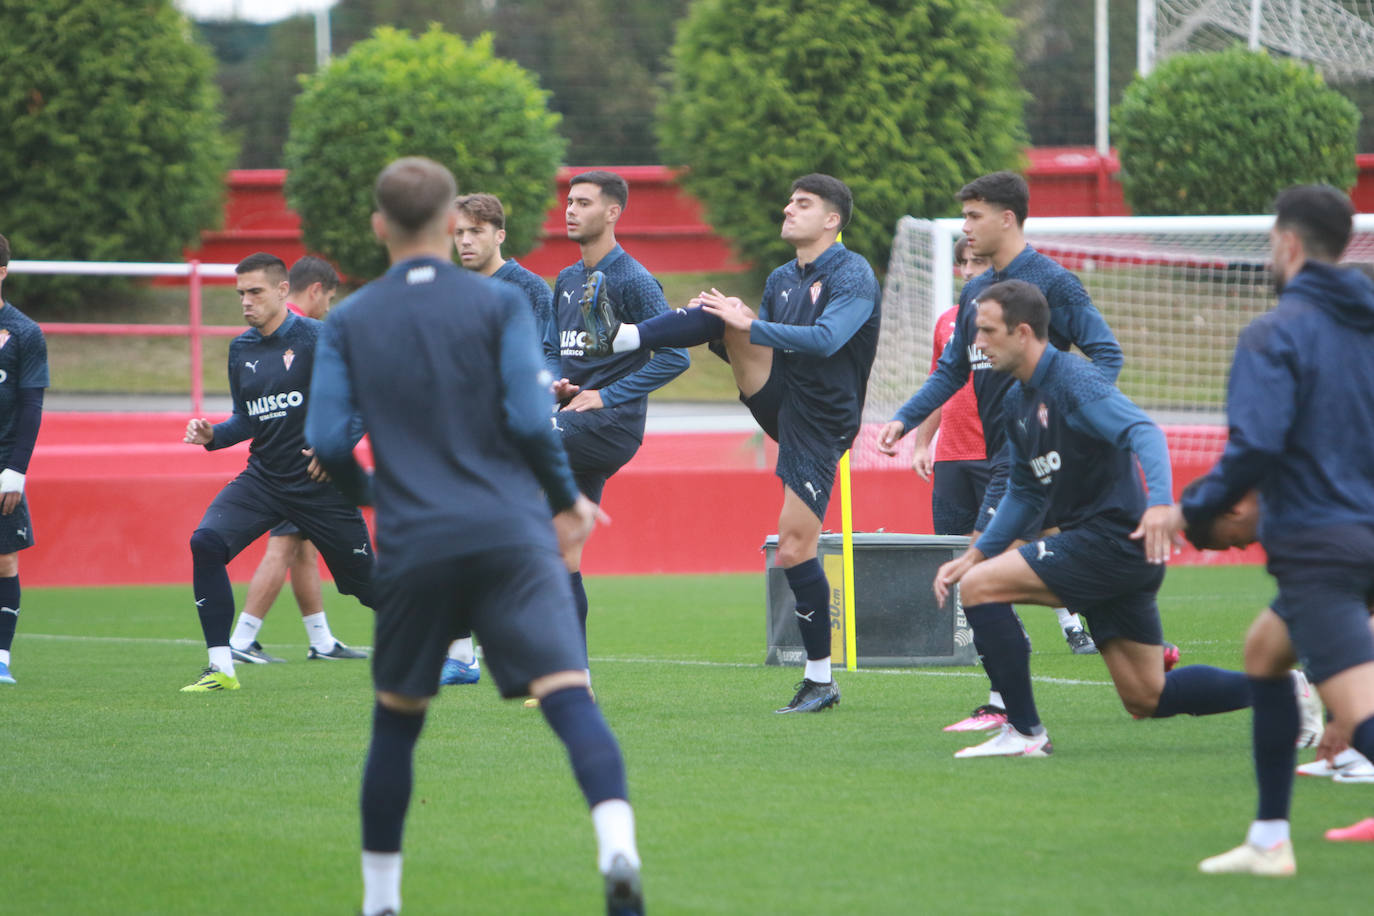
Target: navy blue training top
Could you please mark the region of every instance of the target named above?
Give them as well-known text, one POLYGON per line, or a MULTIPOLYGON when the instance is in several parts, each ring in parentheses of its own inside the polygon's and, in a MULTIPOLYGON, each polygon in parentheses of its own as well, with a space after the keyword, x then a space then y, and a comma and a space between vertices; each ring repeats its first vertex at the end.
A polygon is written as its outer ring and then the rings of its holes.
POLYGON ((1239 336, 1228 384, 1228 440, 1220 460, 1182 504, 1184 515, 1192 525, 1208 521, 1230 508, 1247 491, 1258 486, 1261 498, 1260 540, 1308 528, 1348 524, 1374 525, 1374 283, 1359 270, 1309 260, 1284 288, 1275 309, 1253 321, 1239 336))
POLYGON ((328 316, 318 353, 307 433, 321 460, 344 491, 357 500, 364 488, 347 429, 356 410, 369 437, 376 465, 375 490, 379 555, 384 561, 408 565, 512 546, 556 545, 549 513, 571 507, 578 494, 559 438, 550 421, 553 402, 528 303, 510 284, 495 281, 433 257, 405 259, 346 299, 328 316))
MULTIPOLYGON (((0 467, 16 467, 9 462, 16 445, 21 399, 20 389, 45 389, 50 385, 49 371, 45 338, 38 324, 10 303, 5 303, 0 310, 0 467)), ((23 460, 24 467, 14 469, 27 471, 27 460, 23 460)), ((27 445, 32 451, 32 441, 27 445)))
POLYGON ((528 299, 533 310, 537 333, 541 341, 544 363, 554 378, 561 377, 561 358, 557 323, 553 308, 553 294, 548 284, 539 276, 521 265, 515 259, 507 259, 501 267, 492 275, 493 279, 506 281, 520 288, 528 299))
POLYGON ((846 449, 859 429, 869 374, 876 352, 881 313, 880 290, 870 263, 837 241, 803 268, 794 259, 772 271, 767 280, 756 320, 750 326, 750 343, 775 347, 774 360, 785 368, 784 404, 791 402, 790 421, 804 424, 816 438, 834 438, 846 449))
POLYGON ((320 322, 288 311, 285 320, 272 334, 264 336, 257 328, 250 328, 231 342, 228 357, 228 374, 233 410, 231 417, 213 427, 213 440, 204 447, 208 450, 217 450, 251 438, 249 464, 277 479, 284 486, 309 489, 320 486, 308 477, 309 458, 301 453, 307 446, 304 429, 320 322))
POLYGON ((669 311, 660 283, 640 264, 617 245, 589 270, 581 260, 560 271, 554 286, 555 307, 560 333, 561 376, 584 389, 599 390, 604 405, 608 407, 642 398, 674 379, 690 365, 690 358, 684 348, 664 348, 654 351, 634 350, 598 358, 585 356, 585 330, 580 308, 580 301, 587 276, 595 270, 605 274, 608 299, 619 320, 625 323, 639 323, 669 311))
POLYGON ((1010 460, 1008 488, 976 546, 989 558, 1002 552, 1031 525, 1044 509, 1043 526, 1070 529, 1092 523, 1124 536, 1136 528, 1148 503, 1132 453, 1139 457, 1149 490, 1148 505, 1172 505, 1171 468, 1164 434, 1148 416, 1087 361, 1047 346, 1028 384, 1014 381, 1003 401, 1003 425, 1010 460))

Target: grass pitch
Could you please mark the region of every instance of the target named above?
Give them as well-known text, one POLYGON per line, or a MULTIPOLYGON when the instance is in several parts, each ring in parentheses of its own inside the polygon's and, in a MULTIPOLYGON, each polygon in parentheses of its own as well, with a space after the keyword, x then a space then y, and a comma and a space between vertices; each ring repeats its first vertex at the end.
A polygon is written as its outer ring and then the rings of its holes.
MULTIPOLYGON (((1137 722, 1121 711, 1099 658, 1071 656, 1047 609, 1022 610, 1033 641, 1037 699, 1057 750, 1050 760, 953 760, 952 753, 973 740, 940 730, 985 699, 986 681, 969 668, 839 672, 843 704, 822 715, 777 717, 771 710, 788 699, 799 672, 763 666, 763 576, 597 578, 590 580, 593 670, 598 699, 624 747, 638 819, 648 904, 653 914, 1222 913, 1364 912, 1373 886, 1368 845, 1326 843, 1321 831, 1374 814, 1374 788, 1301 780, 1295 789, 1294 832, 1300 875, 1290 880, 1200 876, 1195 863, 1240 842, 1254 807, 1246 714, 1137 722)), ((372 705, 365 662, 310 662, 296 610, 283 598, 262 632, 266 648, 291 664, 239 667, 243 690, 230 694, 180 695, 205 662, 189 588, 57 589, 26 589, 13 667, 20 684, 0 691, 1 912, 33 914, 355 913, 359 899, 357 794, 372 705)), ((561 749, 537 712, 500 700, 486 680, 474 687, 446 688, 431 712, 418 752, 416 784, 406 836, 405 912, 535 914, 601 911, 591 826, 561 749)), ((1238 667, 1243 630, 1272 592, 1257 568, 1171 571, 1162 598, 1166 632, 1188 662, 1238 667)), ((350 599, 331 596, 328 606, 336 635, 352 644, 369 644, 369 614, 350 599)))

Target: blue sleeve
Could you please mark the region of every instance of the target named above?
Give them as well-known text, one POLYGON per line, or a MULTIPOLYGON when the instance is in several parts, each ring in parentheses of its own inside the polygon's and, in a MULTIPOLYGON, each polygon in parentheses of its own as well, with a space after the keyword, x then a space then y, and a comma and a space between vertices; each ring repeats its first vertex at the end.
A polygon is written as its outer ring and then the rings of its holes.
POLYGON ((1093 364, 1109 381, 1116 382, 1124 363, 1122 350, 1110 327, 1095 306, 1078 278, 1066 270, 1059 283, 1055 284, 1048 299, 1050 306, 1051 321, 1057 332, 1065 336, 1091 359, 1093 364))
POLYGON ((975 530, 986 531, 997 511, 1000 503, 1007 490, 1010 463, 1009 450, 1009 443, 1004 442, 1003 448, 991 461, 988 483, 975 525, 975 530))
POLYGON ((45 336, 37 325, 32 325, 32 333, 25 334, 21 340, 19 377, 18 386, 21 389, 31 388, 42 389, 50 386, 49 368, 45 336))
POLYGON ((576 502, 578 492, 561 440, 552 423, 554 403, 537 348, 533 344, 535 335, 527 309, 509 308, 500 331, 499 363, 506 425, 522 454, 543 488, 551 508, 555 513, 568 508, 576 502))
POLYGON ((810 355, 825 357, 831 356, 847 343, 871 316, 875 304, 873 300, 845 294, 830 300, 813 325, 786 325, 760 319, 753 322, 750 328, 750 343, 791 350, 810 355))
POLYGON ((547 295, 545 311, 539 318, 542 353, 545 366, 554 380, 562 377, 560 334, 556 314, 553 308, 553 295, 550 290, 547 295))
POLYGON ((1137 456, 1145 475, 1149 506, 1173 505, 1171 465, 1164 433, 1139 407, 1117 389, 1112 389, 1108 396, 1083 403, 1065 418, 1068 424, 1121 448, 1129 448, 1137 456))
POLYGON ((1037 481, 1028 462, 1021 458, 1012 437, 1008 435, 1003 454, 1007 461, 1007 489, 999 501, 995 513, 975 545, 986 557, 993 557, 1005 551, 1012 542, 1023 536, 1027 529, 1040 515, 1046 496, 1044 489, 1037 481))
POLYGON ((332 319, 326 321, 316 343, 305 429, 305 439, 315 451, 315 456, 331 477, 336 487, 357 505, 371 504, 371 478, 355 460, 353 450, 362 427, 352 390, 338 322, 332 319))
POLYGON ((1228 438, 1221 457, 1182 504, 1183 515, 1191 525, 1207 522, 1231 508, 1247 491, 1257 486, 1280 460, 1287 437, 1295 419, 1298 395, 1293 346, 1262 318, 1240 334, 1229 378, 1227 400, 1228 438))
MULTIPOLYGON (((642 398, 673 380, 690 366, 690 358, 685 348, 661 348, 653 351, 651 357, 643 366, 601 389, 601 398, 605 406, 612 406, 642 398)), ((632 323, 639 323, 670 311, 662 289, 653 277, 643 271, 642 275, 631 276, 624 289, 624 293, 619 304, 622 312, 622 320, 632 323)))
POLYGON ((203 446, 207 451, 225 448, 252 437, 253 433, 253 423, 247 412, 238 382, 238 376, 234 369, 236 362, 236 348, 231 344, 228 362, 228 376, 233 414, 226 420, 213 426, 211 442, 203 446))
MULTIPOLYGON (((967 343, 964 338, 962 321, 956 320, 953 333, 940 356, 935 369, 919 389, 897 412, 893 418, 903 423, 905 433, 914 429, 969 381, 970 368, 967 343)), ((961 312, 966 307, 962 301, 960 307, 961 312)))
POLYGON ((14 440, 10 450, 7 468, 23 473, 27 472, 41 423, 42 410, 44 391, 43 387, 20 387, 17 393, 16 418, 14 425, 14 440))

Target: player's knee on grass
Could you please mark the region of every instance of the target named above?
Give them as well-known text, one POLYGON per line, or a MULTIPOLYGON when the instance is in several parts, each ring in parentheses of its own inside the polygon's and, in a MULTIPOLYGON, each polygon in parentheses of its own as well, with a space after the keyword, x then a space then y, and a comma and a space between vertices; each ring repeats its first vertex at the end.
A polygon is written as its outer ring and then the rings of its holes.
POLYGON ((189 544, 194 559, 215 563, 227 564, 230 558, 228 546, 219 533, 213 529, 199 528, 192 533, 189 544))

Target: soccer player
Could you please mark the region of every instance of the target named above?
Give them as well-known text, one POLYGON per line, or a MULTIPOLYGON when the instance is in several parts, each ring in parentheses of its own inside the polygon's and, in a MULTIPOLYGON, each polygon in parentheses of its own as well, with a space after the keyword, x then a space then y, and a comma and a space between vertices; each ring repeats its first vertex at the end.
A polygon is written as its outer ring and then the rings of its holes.
MULTIPOLYGON (((348 647, 333 636, 323 605, 317 550, 291 522, 282 522, 270 531, 265 553, 249 584, 242 612, 230 638, 231 655, 236 662, 261 664, 286 661, 266 653, 258 641, 257 634, 284 584, 289 570, 294 595, 310 645, 307 660, 366 659, 366 653, 348 647)), ((323 320, 338 289, 339 275, 329 263, 314 256, 304 256, 292 265, 288 275, 287 311, 316 320, 323 320)))
MULTIPOLYGON (((972 385, 967 383, 916 427, 914 435, 913 469, 923 480, 932 481, 932 514, 936 535, 970 535, 978 524, 978 515, 991 475, 982 425, 972 385)), ((1073 613, 1058 607, 1059 622, 1067 643, 1075 654, 1097 654, 1096 646, 1073 613)), ((989 258, 973 253, 966 236, 955 243, 955 260, 965 283, 992 267, 989 258)), ((932 374, 957 325, 958 305, 943 313, 935 323, 931 367, 932 374)), ((962 722, 949 726, 945 730, 969 730, 968 724, 983 725, 1000 717, 990 728, 1005 722, 999 694, 994 686, 987 704, 962 722)))
MULTIPOLYGON (((1260 802, 1243 845, 1199 863, 1201 872, 1291 876, 1296 870, 1289 825, 1295 738, 1301 727, 1298 709, 1284 688, 1289 666, 1300 659, 1331 715, 1323 750, 1344 741, 1367 758, 1374 758, 1374 638, 1370 625, 1370 604, 1374 597, 1374 286, 1360 271, 1335 266, 1352 234, 1354 208, 1346 195, 1328 186, 1291 187, 1278 195, 1270 238, 1278 306, 1241 331, 1228 383, 1228 442, 1217 464, 1170 519, 1169 530, 1206 526, 1253 487, 1259 490, 1263 511, 1258 534, 1279 592, 1270 609, 1261 612, 1245 638, 1245 664, 1253 699, 1253 759, 1260 802)), ((1327 839, 1374 841, 1374 817, 1327 833, 1327 839)))
MULTIPOLYGON (((0 296, 0 469, 0 555, 0 684, 15 684, 16 680, 10 670, 11 650, 20 610, 20 591, 18 552, 35 544, 24 489, 25 479, 41 422, 44 390, 50 384, 45 338, 38 324, 0 296)), ((7 239, 0 234, 0 287, 7 276, 11 250, 7 239)))
MULTIPOLYGON (((1029 211, 1029 189, 1023 178, 1009 171, 983 175, 963 187, 956 196, 962 205, 964 235, 973 254, 990 259, 992 267, 966 283, 961 292, 955 327, 931 376, 882 429, 877 443, 880 452, 896 456, 896 443, 963 387, 970 375, 993 469, 973 531, 975 535, 984 530, 1005 487, 1007 461, 1003 452, 1005 436, 1001 422, 1002 399, 1013 380, 1007 374, 991 372, 983 354, 974 345, 978 295, 992 283, 1016 278, 1037 285, 1050 305, 1049 341, 1061 351, 1077 345, 1108 380, 1114 382, 1124 362, 1119 344, 1076 276, 1052 259, 1035 250, 1025 240, 1024 223, 1029 211)), ((1004 724, 1006 713, 1000 702, 994 677, 989 701, 949 728, 953 730, 992 730, 1004 724)), ((1064 631, 1078 622, 1066 609, 1055 608, 1064 631)), ((975 631, 975 646, 981 658, 985 654, 975 631)), ((1025 654, 1030 655, 1030 642, 1023 637, 1025 654)), ((1033 525, 1025 537, 1044 526, 1033 525)))
MULTIPOLYGON (((1249 687, 1244 674, 1198 665, 1164 671, 1162 633, 1156 598, 1170 552, 1171 470, 1163 432, 1092 365, 1060 351, 1048 341, 1050 310, 1041 290, 1022 280, 995 283, 979 292, 975 343, 993 369, 1017 380, 1002 399, 1010 472, 1008 486, 988 527, 963 555, 940 566, 933 586, 940 603, 959 582, 965 613, 984 649, 984 665, 1002 691, 1009 721, 987 742, 960 750, 955 757, 1013 756, 1046 757, 1053 747, 1034 705, 1024 634, 1009 605, 1014 602, 1082 608, 1124 707, 1137 719, 1226 712, 1249 705, 1249 687), (1018 549, 1006 550, 1038 518, 1049 532, 1018 549), (1142 489, 1137 457, 1149 490, 1142 489)), ((1306 682, 1297 673, 1286 680, 1287 690, 1305 690, 1306 682)))
POLYGON ((304 430, 316 341, 322 323, 290 313, 285 307, 289 284, 285 263, 272 254, 255 253, 236 265, 236 287, 249 329, 231 342, 227 366, 234 414, 226 421, 213 425, 203 417, 189 420, 183 441, 214 451, 251 438, 250 455, 245 469, 218 493, 190 538, 194 592, 210 663, 198 680, 182 689, 188 693, 239 689, 230 641, 234 602, 226 564, 246 546, 283 520, 293 523, 320 550, 341 594, 354 594, 363 605, 371 607, 372 548, 361 512, 326 481, 307 449, 304 430))
POLYGON ((853 194, 843 182, 829 175, 811 174, 794 180, 779 234, 796 249, 796 258, 771 272, 757 315, 740 300, 713 289, 692 300, 692 306, 640 325, 620 324, 606 309, 587 307, 587 334, 598 352, 628 353, 644 347, 687 346, 722 339, 742 399, 764 431, 779 443, 776 473, 785 486, 779 519, 776 562, 784 571, 796 603, 796 615, 807 657, 802 682, 778 713, 819 712, 838 704, 841 694, 831 672, 830 587, 817 556, 818 542, 838 462, 857 435, 880 323, 880 290, 869 262, 836 240, 852 214, 853 194))
MULTIPOLYGON (((618 174, 597 170, 572 176, 565 213, 567 236, 580 246, 581 259, 559 272, 553 291, 560 337, 561 371, 553 389, 559 406, 553 422, 559 432, 580 491, 599 505, 607 480, 636 454, 644 435, 648 394, 680 375, 691 363, 685 348, 662 346, 640 352, 599 355, 589 353, 580 304, 585 295, 604 302, 619 321, 643 321, 669 311, 660 283, 616 242, 615 227, 628 202, 628 183, 618 174)), ((584 634, 588 608, 581 572, 581 548, 573 551, 570 579, 584 634)))
POLYGON ((535 695, 549 724, 568 749, 572 769, 591 809, 609 914, 643 913, 638 857, 621 751, 589 692, 585 648, 563 559, 584 541, 596 520, 596 507, 578 491, 558 437, 549 422, 552 400, 529 310, 517 290, 452 265, 455 181, 447 169, 428 159, 406 157, 387 166, 376 181, 373 229, 389 250, 392 268, 339 306, 325 324, 307 430, 324 466, 347 492, 364 499, 374 487, 351 457, 350 417, 360 412, 376 458, 375 491, 380 556, 373 675, 377 698, 361 793, 364 916, 400 912, 401 840, 413 779, 413 753, 454 627, 471 627, 481 640, 488 669, 504 697, 535 695), (463 409, 435 412, 418 391, 465 392, 463 409))
MULTIPOLYGON (((544 280, 518 263, 502 256, 501 247, 506 237, 504 209, 499 199, 492 194, 479 193, 460 196, 456 202, 458 219, 455 237, 460 260, 464 267, 483 275, 508 282, 519 288, 529 302, 541 342, 544 362, 550 374, 550 383, 562 374, 558 328, 554 317, 552 291, 544 280)), ((452 642, 441 673, 440 684, 447 685, 478 683, 480 679, 480 668, 470 632, 462 634, 452 642)))

